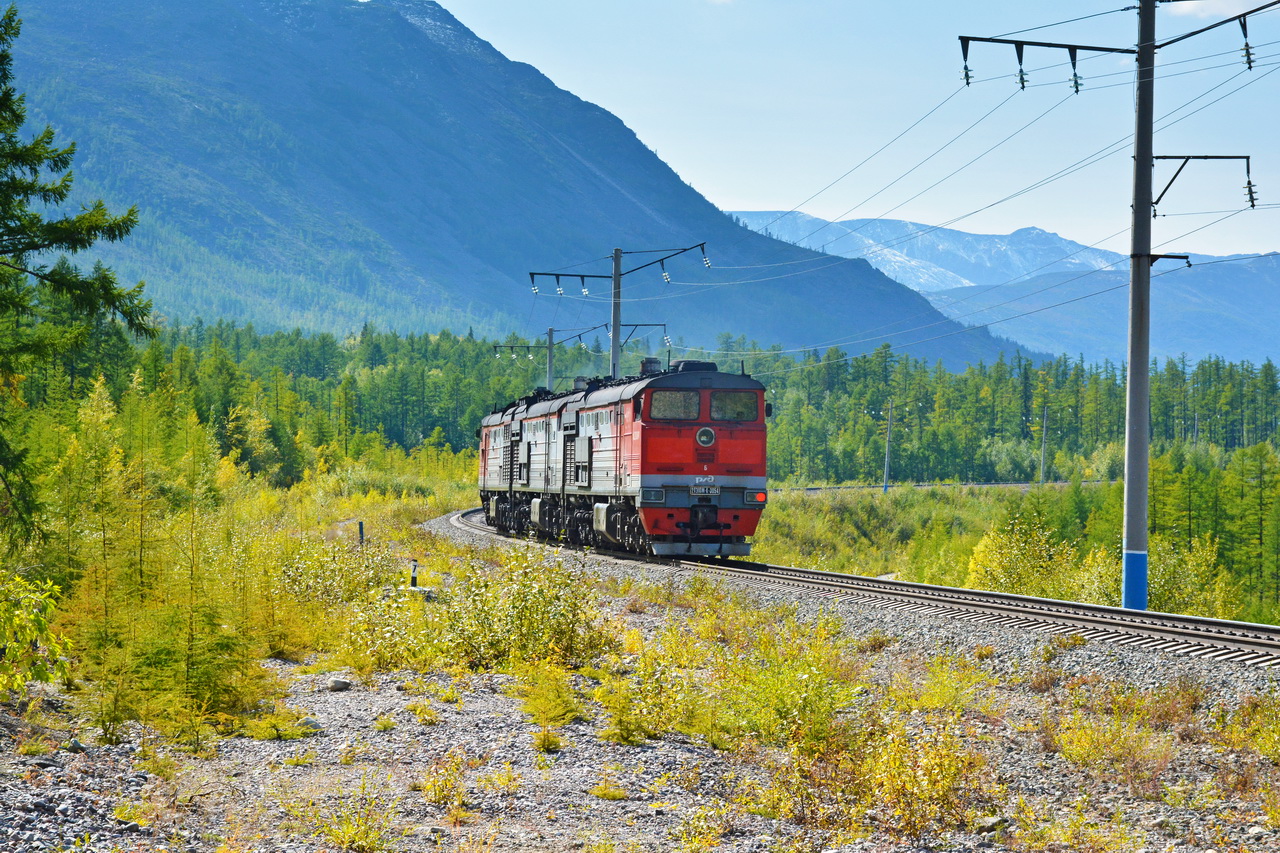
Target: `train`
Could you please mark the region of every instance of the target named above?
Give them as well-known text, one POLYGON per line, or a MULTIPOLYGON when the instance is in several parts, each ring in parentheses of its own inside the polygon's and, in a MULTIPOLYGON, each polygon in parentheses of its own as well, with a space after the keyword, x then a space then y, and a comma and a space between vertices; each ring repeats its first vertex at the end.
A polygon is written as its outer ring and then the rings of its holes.
POLYGON ((488 525, 514 536, 540 535, 578 545, 662 556, 746 556, 769 496, 766 487, 766 419, 771 413, 762 384, 745 373, 722 372, 715 362, 687 359, 664 365, 659 358, 644 358, 639 375, 613 379, 578 377, 571 391, 556 393, 541 388, 490 413, 479 426, 479 494, 488 525))

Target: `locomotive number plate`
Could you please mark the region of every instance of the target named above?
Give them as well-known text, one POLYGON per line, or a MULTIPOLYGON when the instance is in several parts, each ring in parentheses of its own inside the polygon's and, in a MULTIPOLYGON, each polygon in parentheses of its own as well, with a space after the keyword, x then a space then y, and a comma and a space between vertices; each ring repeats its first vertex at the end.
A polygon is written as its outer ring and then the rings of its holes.
POLYGON ((720 486, 690 486, 690 494, 696 496, 715 496, 720 494, 720 486))

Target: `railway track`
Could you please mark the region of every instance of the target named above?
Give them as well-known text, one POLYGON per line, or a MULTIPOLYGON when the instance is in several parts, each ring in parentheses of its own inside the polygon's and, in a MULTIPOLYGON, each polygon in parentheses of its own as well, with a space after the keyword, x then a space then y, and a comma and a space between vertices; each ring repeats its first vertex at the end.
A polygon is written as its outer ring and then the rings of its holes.
MULTIPOLYGON (((1141 611, 974 590, 934 586, 721 558, 643 558, 609 552, 615 558, 693 569, 712 577, 719 577, 762 590, 802 591, 832 601, 860 603, 917 615, 938 616, 988 626, 1019 628, 1053 634, 1077 634, 1088 640, 1226 662, 1269 667, 1280 666, 1280 627, 1199 617, 1141 611)), ((456 513, 450 521, 457 527, 499 536, 484 523, 480 509, 456 513)))

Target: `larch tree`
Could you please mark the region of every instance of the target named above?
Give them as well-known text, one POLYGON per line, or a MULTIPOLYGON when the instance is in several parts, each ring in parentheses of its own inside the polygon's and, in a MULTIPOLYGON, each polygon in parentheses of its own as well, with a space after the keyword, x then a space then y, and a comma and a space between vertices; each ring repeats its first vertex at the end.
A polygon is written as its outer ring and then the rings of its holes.
POLYGON ((100 240, 119 241, 137 224, 137 209, 114 215, 100 199, 73 212, 63 212, 71 193, 74 144, 58 144, 51 126, 31 136, 25 136, 26 98, 14 88, 12 47, 22 28, 16 7, 11 5, 0 18, 0 529, 11 539, 27 538, 36 530, 36 493, 24 450, 11 436, 14 411, 24 405, 21 385, 29 369, 75 349, 104 317, 118 322, 135 335, 154 335, 149 301, 143 297, 143 284, 123 288, 111 270, 97 262, 87 273, 66 258, 88 249, 100 240), (50 322, 47 309, 54 304, 71 310, 59 312, 62 322, 50 322))

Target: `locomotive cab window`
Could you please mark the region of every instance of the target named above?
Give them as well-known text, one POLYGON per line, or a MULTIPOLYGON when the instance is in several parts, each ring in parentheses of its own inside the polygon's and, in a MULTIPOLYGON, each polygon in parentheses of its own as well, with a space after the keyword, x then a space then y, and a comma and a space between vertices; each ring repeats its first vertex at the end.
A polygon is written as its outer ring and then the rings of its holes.
POLYGON ((711 395, 711 420, 723 421, 755 422, 759 416, 758 394, 753 391, 713 391, 711 395))
POLYGON ((696 420, 699 416, 699 392, 688 390, 654 390, 651 396, 650 409, 650 416, 655 419, 672 420, 696 420))

